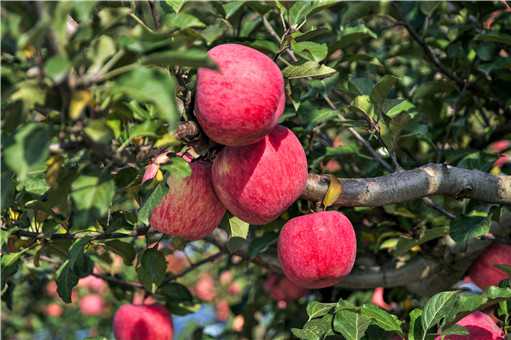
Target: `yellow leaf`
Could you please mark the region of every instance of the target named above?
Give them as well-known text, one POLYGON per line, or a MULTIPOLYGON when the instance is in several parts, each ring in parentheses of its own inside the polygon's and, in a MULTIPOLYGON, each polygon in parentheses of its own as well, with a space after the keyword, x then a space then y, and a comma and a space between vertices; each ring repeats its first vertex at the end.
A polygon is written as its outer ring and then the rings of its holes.
POLYGON ((155 177, 156 181, 160 182, 163 181, 164 177, 162 172, 159 168, 158 170, 155 177))
POLYGON ((76 120, 80 117, 81 113, 86 106, 90 104, 92 96, 91 92, 88 90, 81 90, 73 93, 69 109, 69 116, 72 120, 76 120))
POLYGON ((155 146, 157 148, 164 147, 166 146, 179 144, 179 141, 174 134, 170 133, 166 133, 166 134, 156 141, 155 146))
POLYGON ((46 176, 46 180, 49 185, 53 187, 57 184, 59 173, 63 160, 61 156, 54 156, 50 158, 49 158, 47 162, 47 167, 48 165, 46 176))
POLYGON ((11 208, 8 209, 8 214, 11 221, 16 221, 18 220, 20 216, 20 212, 17 211, 11 208))
POLYGON ((26 45, 22 50, 22 55, 27 59, 31 59, 34 55, 36 51, 36 49, 31 45, 26 45))
POLYGON ((329 206, 333 205, 340 196, 342 192, 342 187, 340 181, 335 176, 331 175, 330 176, 330 181, 328 189, 323 199, 323 204, 325 208, 329 207, 329 206))

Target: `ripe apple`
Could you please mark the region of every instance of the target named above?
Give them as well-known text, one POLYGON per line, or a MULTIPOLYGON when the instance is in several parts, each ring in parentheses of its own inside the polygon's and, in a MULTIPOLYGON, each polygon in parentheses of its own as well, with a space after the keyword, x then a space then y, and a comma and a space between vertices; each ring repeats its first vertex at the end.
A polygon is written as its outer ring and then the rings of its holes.
POLYGON ((229 319, 230 313, 230 307, 228 301, 224 299, 222 299, 216 303, 216 318, 220 321, 225 321, 229 319))
POLYGON ((221 285, 225 286, 229 285, 232 281, 233 280, 233 276, 231 271, 226 270, 221 273, 219 277, 219 282, 220 280, 221 285))
POLYGON ((181 272, 190 265, 187 258, 183 251, 175 251, 171 254, 167 255, 166 259, 167 261, 167 271, 173 273, 173 274, 177 274, 181 272))
POLYGON ((301 287, 296 285, 285 277, 280 276, 276 274, 271 274, 266 280, 264 284, 264 288, 276 302, 283 301, 288 302, 296 300, 304 296, 307 292, 307 290, 301 287))
POLYGON ((371 298, 371 303, 385 310, 390 310, 391 306, 385 302, 384 297, 384 288, 382 287, 377 287, 376 289, 375 287, 373 294, 371 298))
POLYGON ((472 265, 469 271, 469 275, 473 282, 483 289, 493 285, 498 285, 499 282, 509 277, 505 272, 494 266, 500 264, 511 266, 511 245, 501 244, 493 244, 484 251, 472 265))
POLYGON ((232 329, 237 332, 241 332, 243 328, 244 324, 244 318, 242 315, 238 315, 234 317, 232 324, 232 329))
POLYGON ((270 132, 276 124, 285 107, 285 96, 283 76, 278 66, 266 55, 256 50, 246 46, 237 44, 224 44, 215 47, 208 52, 209 57, 218 65, 219 69, 215 70, 202 68, 198 69, 195 108, 195 114, 200 125, 208 137, 218 143, 233 146, 248 145, 257 141, 270 132))
POLYGON ((52 297, 56 297, 58 296, 57 289, 57 285, 56 281, 52 280, 48 282, 46 286, 46 292, 48 296, 52 297))
POLYGON ((213 279, 211 275, 207 273, 203 273, 199 278, 194 288, 195 295, 200 299, 204 301, 212 301, 216 297, 216 293, 215 284, 213 279))
POLYGON ((149 305, 144 305, 124 304, 116 311, 113 321, 113 327, 116 340, 167 340, 172 339, 173 333, 173 326, 171 317, 167 310, 162 306, 157 304, 149 305))
POLYGON ((498 153, 502 152, 511 147, 511 141, 509 140, 499 140, 489 145, 489 151, 496 153, 498 153))
POLYGON ((351 272, 356 256, 356 236, 352 224, 346 216, 336 211, 324 211, 293 218, 286 223, 281 231, 278 241, 278 255, 283 271, 287 278, 297 285, 306 288, 321 288, 334 285, 351 272))
POLYGON ((188 240, 195 240, 203 238, 214 230, 219 225, 226 210, 216 196, 211 183, 211 168, 210 164, 204 161, 197 161, 190 164, 192 172, 191 175, 185 178, 178 178, 171 174, 167 182, 169 187, 168 192, 156 208, 152 211, 150 223, 153 228, 165 234, 181 237, 188 240))
MULTIPOLYGON (((504 340, 504 333, 488 315, 479 311, 476 311, 459 320, 456 324, 464 327, 469 333, 469 335, 449 335, 442 338, 445 340, 504 340)), ((442 336, 437 336, 434 340, 440 340, 442 336)))
POLYGON ((79 280, 78 284, 78 287, 86 289, 92 292, 100 293, 104 293, 108 287, 107 283, 103 280, 99 278, 92 275, 89 275, 79 280))
POLYGON ((63 312, 63 307, 56 303, 50 303, 45 307, 45 311, 44 309, 46 315, 52 317, 59 317, 61 316, 63 312))
POLYGON ((82 314, 88 316, 96 316, 101 315, 105 311, 105 307, 103 299, 100 295, 94 294, 90 294, 81 298, 79 302, 79 307, 82 314))
POLYGON ((228 292, 229 294, 234 296, 238 295, 241 291, 241 287, 239 283, 237 282, 233 282, 229 285, 228 290, 228 292))
POLYGON ((275 219, 281 214, 298 198, 305 188, 307 177, 307 160, 304 150, 296 136, 288 129, 282 126, 276 126, 271 133, 255 144, 238 147, 225 147, 217 156, 213 163, 212 174, 214 188, 220 200, 231 213, 245 221, 254 224, 265 224, 275 219))

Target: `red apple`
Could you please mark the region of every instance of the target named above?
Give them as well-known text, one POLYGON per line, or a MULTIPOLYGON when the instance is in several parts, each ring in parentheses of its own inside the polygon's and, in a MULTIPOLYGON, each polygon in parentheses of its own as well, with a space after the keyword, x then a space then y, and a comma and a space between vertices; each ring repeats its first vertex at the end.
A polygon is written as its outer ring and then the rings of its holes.
POLYGON ((223 299, 216 303, 216 318, 221 321, 225 321, 229 319, 230 313, 230 307, 228 302, 224 299, 223 299))
POLYGON ((156 300, 151 296, 145 296, 144 292, 140 291, 136 291, 133 295, 132 300, 132 304, 139 305, 151 305, 156 303, 156 300))
POLYGON ((167 263, 167 271, 168 271, 174 274, 177 274, 181 272, 190 265, 187 258, 183 251, 175 251, 171 254, 170 254, 166 257, 167 263))
POLYGON ((45 313, 47 316, 54 317, 59 317, 61 316, 63 312, 63 307, 56 303, 51 303, 45 307, 45 313))
POLYGON ((290 220, 285 224, 279 236, 278 243, 278 255, 283 271, 287 278, 297 285, 306 288, 321 288, 334 285, 351 272, 356 256, 356 237, 352 224, 346 216, 336 211, 324 211, 297 217, 290 220))
POLYGON ((511 158, 507 155, 505 154, 501 154, 498 159, 495 161, 494 166, 501 168, 506 164, 511 162, 511 158))
POLYGON ((511 147, 511 141, 507 140, 499 140, 489 145, 489 151, 496 153, 498 153, 502 152, 511 147))
POLYGON ((232 281, 233 280, 233 276, 231 272, 229 271, 223 271, 220 275, 219 280, 222 285, 225 286, 229 285, 232 281))
MULTIPOLYGON (((469 333, 469 335, 449 335, 442 338, 445 340, 504 340, 504 333, 488 315, 479 311, 475 311, 457 322, 456 324, 464 327, 469 333)), ((434 340, 440 340, 442 336, 437 336, 434 340)))
POLYGON ((225 147, 218 155, 213 163, 212 174, 214 188, 219 198, 227 209, 234 215, 251 224, 265 224, 274 220, 281 214, 298 198, 305 188, 307 177, 307 161, 304 150, 296 136, 288 129, 282 126, 277 126, 259 142, 248 146, 234 147, 225 147))
POLYGON ((237 332, 241 332, 243 328, 244 324, 244 318, 242 315, 238 315, 234 317, 232 324, 232 329, 237 332))
POLYGON ((239 294, 241 291, 241 287, 239 283, 237 282, 233 282, 229 285, 228 290, 228 292, 229 294, 234 296, 239 294))
POLYGON ((218 65, 219 69, 215 70, 202 68, 198 69, 195 109, 195 114, 202 128, 208 137, 218 143, 233 146, 248 145, 257 141, 270 132, 276 124, 285 107, 285 96, 283 76, 278 66, 266 55, 252 48, 237 44, 224 44, 215 47, 208 52, 209 57, 218 65))
POLYGON ((203 238, 214 230, 219 225, 226 210, 216 196, 211 183, 211 168, 209 163, 202 161, 197 161, 190 164, 192 172, 191 175, 185 178, 177 178, 171 174, 167 182, 169 186, 169 191, 156 208, 152 211, 150 223, 153 228, 165 234, 181 237, 188 240, 195 240, 203 238))
POLYGON ((390 310, 391 306, 385 302, 384 297, 384 288, 382 287, 378 287, 376 288, 375 288, 371 299, 371 303, 385 310, 390 310))
POLYGON ((103 280, 99 278, 92 275, 89 275, 79 280, 78 285, 78 287, 87 289, 88 290, 92 292, 101 293, 105 292, 108 287, 107 283, 103 280))
POLYGON ((49 281, 46 286, 46 293, 51 297, 56 297, 58 296, 57 289, 57 283, 53 280, 51 281, 49 281))
POLYGON ((212 301, 216 297, 216 293, 215 284, 213 279, 210 274, 204 272, 199 278, 194 288, 195 295, 200 299, 204 301, 212 301))
POLYGON ((167 310, 162 306, 157 304, 151 305, 142 305, 124 304, 116 311, 113 321, 113 327, 116 340, 168 340, 173 338, 173 326, 171 317, 167 310))
POLYGON ((511 266, 511 245, 499 244, 493 244, 485 250, 473 264, 469 271, 469 275, 473 282, 481 288, 483 289, 493 285, 498 285, 499 282, 509 277, 505 272, 494 266, 500 264, 511 266))
POLYGON ((307 290, 303 288, 296 285, 288 279, 286 277, 282 277, 275 274, 271 274, 266 280, 264 284, 264 288, 270 295, 274 300, 278 301, 283 301, 288 302, 296 300, 304 296, 307 292, 307 290))
POLYGON ((90 294, 85 296, 80 299, 79 304, 80 310, 83 315, 90 316, 96 316, 101 315, 105 311, 105 307, 103 299, 100 295, 94 294, 90 294))

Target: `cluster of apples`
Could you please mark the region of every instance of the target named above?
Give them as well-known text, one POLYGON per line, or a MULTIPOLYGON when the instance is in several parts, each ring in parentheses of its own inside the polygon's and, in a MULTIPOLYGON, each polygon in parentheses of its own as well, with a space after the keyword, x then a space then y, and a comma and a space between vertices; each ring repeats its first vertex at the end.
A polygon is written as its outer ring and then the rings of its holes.
MULTIPOLYGON (((203 160, 191 161, 192 174, 187 178, 179 179, 170 175, 168 181, 169 191, 152 213, 150 221, 152 227, 163 233, 191 240, 201 239, 212 232, 220 223, 226 210, 243 220, 254 225, 263 225, 275 220, 297 200, 306 186, 308 171, 306 155, 301 144, 292 131, 277 123, 285 108, 284 79, 278 66, 266 55, 252 48, 237 44, 222 44, 209 51, 209 56, 218 66, 217 70, 199 69, 197 79, 195 115, 205 134, 213 141, 226 146, 216 156, 212 165, 203 160)), ((353 227, 347 217, 338 212, 330 211, 310 214, 290 219, 283 228, 278 241, 278 254, 285 275, 292 282, 301 288, 320 288, 333 285, 350 272, 354 263, 356 252, 356 239, 353 227)))

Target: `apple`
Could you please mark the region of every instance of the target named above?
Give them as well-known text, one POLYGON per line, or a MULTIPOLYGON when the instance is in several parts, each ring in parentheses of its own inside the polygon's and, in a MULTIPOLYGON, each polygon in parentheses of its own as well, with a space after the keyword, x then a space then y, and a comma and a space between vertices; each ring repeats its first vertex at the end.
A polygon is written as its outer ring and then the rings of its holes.
POLYGON ((133 295, 132 300, 132 304, 139 305, 143 305, 141 304, 147 305, 151 305, 156 303, 156 300, 151 296, 145 296, 144 292, 140 291, 136 291, 133 295))
POLYGON ((207 273, 203 273, 199 278, 194 288, 195 295, 200 299, 204 301, 212 301, 216 297, 216 293, 215 284, 213 279, 211 275, 207 273))
POLYGON ((81 298, 79 302, 79 307, 82 314, 88 316, 96 316, 101 315, 105 311, 105 307, 103 299, 100 295, 94 294, 90 294, 81 298))
POLYGON ((511 147, 511 141, 509 140, 499 140, 489 145, 488 150, 494 153, 498 153, 502 152, 511 147))
POLYGON ((385 302, 384 297, 384 288, 382 287, 377 287, 376 289, 375 287, 373 294, 371 298, 371 303, 385 310, 390 310, 391 306, 385 302))
MULTIPOLYGON (((504 340, 504 333, 491 318, 491 317, 486 314, 479 311, 476 311, 459 320, 456 324, 464 327, 469 333, 469 335, 449 335, 442 338, 445 340, 504 340)), ((441 340, 442 336, 437 336, 434 340, 441 340)))
POLYGON ((237 332, 241 332, 243 328, 244 324, 244 318, 242 315, 238 315, 234 317, 232 324, 232 329, 237 332))
POLYGON ((177 274, 181 272, 189 266, 189 262, 184 252, 180 251, 174 251, 173 253, 166 256, 167 264, 167 271, 173 273, 173 274, 177 274))
POLYGON ((282 126, 276 126, 271 133, 255 144, 238 147, 226 147, 219 153, 214 161, 212 169, 213 186, 220 200, 232 214, 249 223, 259 225, 268 223, 279 217, 301 194, 305 188, 307 177, 307 161, 305 153, 298 139, 292 131, 282 126))
POLYGON ((227 321, 230 315, 230 307, 228 301, 224 299, 222 299, 216 303, 216 318, 220 321, 227 321))
POLYGON ((483 289, 493 285, 498 285, 499 282, 509 277, 505 272, 494 266, 500 264, 511 266, 511 245, 501 244, 495 243, 486 249, 477 259, 472 265, 469 271, 469 275, 473 282, 481 288, 483 289))
POLYGON ((100 293, 104 293, 106 291, 108 287, 107 283, 103 280, 99 278, 92 275, 89 275, 79 280, 78 284, 78 287, 86 289, 92 292, 100 293))
POLYGON ((296 300, 304 296, 307 292, 307 290, 301 287, 296 285, 285 277, 280 276, 276 274, 271 274, 266 280, 264 284, 264 288, 270 295, 274 300, 278 302, 283 301, 288 302, 296 300))
POLYGON ((232 281, 233 280, 233 276, 231 271, 224 271, 220 274, 219 279, 221 285, 225 286, 229 285, 232 281))
POLYGON ((285 101, 284 80, 278 65, 273 62, 271 58, 260 52, 247 46, 236 44, 223 44, 217 46, 209 51, 208 55, 218 66, 218 70, 199 68, 197 78, 195 109, 195 116, 207 136, 214 141, 221 144, 233 146, 247 145, 256 142, 272 130, 285 108, 285 101))
POLYGON ((229 285, 228 290, 228 292, 229 294, 234 296, 238 295, 241 291, 241 287, 239 283, 237 282, 233 282, 229 285))
POLYGON ((54 317, 59 317, 61 316, 63 312, 63 307, 56 303, 49 303, 45 308, 45 313, 47 316, 54 317))
POLYGON ((56 297, 58 296, 57 289, 58 288, 57 285, 56 281, 52 280, 48 282, 46 286, 46 292, 48 296, 52 297, 56 297))
POLYGON ((168 192, 156 208, 152 212, 150 220, 151 227, 160 232, 168 235, 181 237, 188 240, 195 240, 200 239, 211 233, 220 223, 226 210, 216 196, 211 183, 211 168, 210 164, 204 161, 195 161, 190 164, 192 172, 191 175, 185 178, 178 178, 171 173, 167 181, 169 188, 168 192))
POLYGON ((148 305, 123 304, 116 312, 113 321, 113 327, 116 340, 168 340, 173 338, 173 326, 171 317, 167 310, 162 306, 158 304, 148 305))
POLYGON ((300 287, 309 288, 322 288, 334 285, 340 282, 342 278, 350 273, 353 267, 356 255, 356 236, 352 224, 344 214, 336 211, 323 211, 293 218, 286 223, 281 231, 278 241, 278 255, 283 271, 287 278, 300 287))

